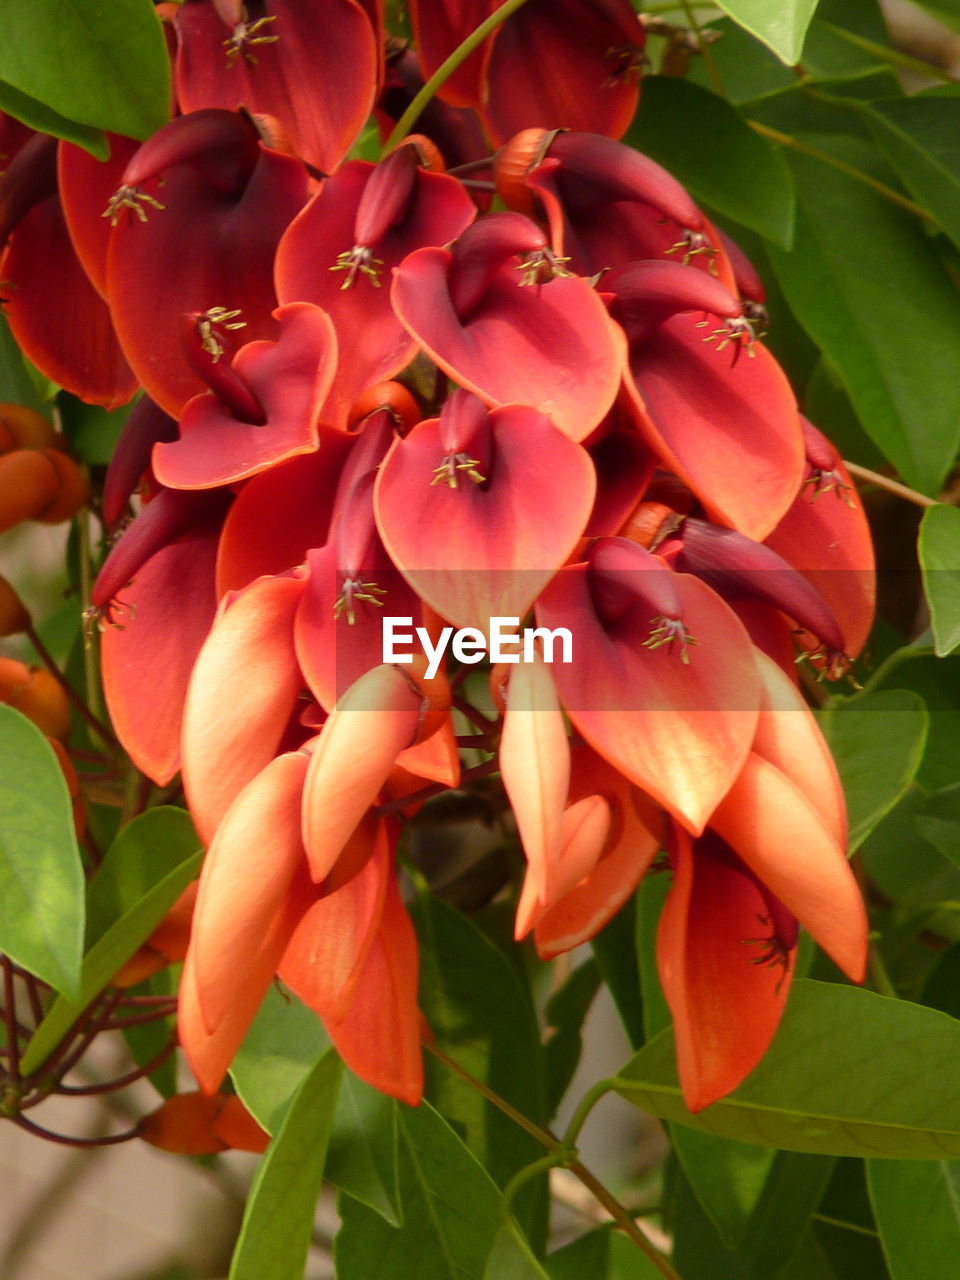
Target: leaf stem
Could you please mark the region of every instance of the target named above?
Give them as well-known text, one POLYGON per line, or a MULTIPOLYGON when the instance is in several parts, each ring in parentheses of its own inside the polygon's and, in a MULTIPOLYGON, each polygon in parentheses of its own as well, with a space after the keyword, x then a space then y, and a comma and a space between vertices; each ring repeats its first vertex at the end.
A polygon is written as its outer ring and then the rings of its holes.
POLYGON ((485 21, 475 28, 445 60, 419 91, 398 120, 383 149, 383 154, 388 154, 405 138, 420 115, 437 91, 474 50, 480 46, 488 35, 524 4, 527 0, 504 0, 485 21))
POLYGON ((24 633, 43 664, 60 686, 77 713, 94 732, 115 755, 121 752, 120 744, 108 727, 91 710, 67 680, 32 624, 28 623, 24 629, 24 633))
POLYGON ((717 64, 708 42, 704 40, 701 29, 696 17, 693 5, 687 0, 680 0, 680 5, 690 28, 695 34, 699 53, 703 59, 704 65, 713 90, 719 97, 725 97, 725 92, 717 64))
POLYGON ((610 1092, 612 1087, 611 1081, 604 1079, 593 1085, 583 1096, 578 1104, 562 1137, 563 1146, 574 1147, 582 1128, 590 1113, 600 1100, 610 1092))
MULTIPOLYGON (((578 1159, 569 1163, 562 1161, 582 1184, 588 1188, 610 1216, 666 1280, 682 1280, 667 1257, 652 1243, 617 1199, 578 1159)), ((563 1141, 550 1131, 535 1124, 482 1082, 474 1077, 434 1044, 424 1040, 424 1048, 529 1134, 552 1154, 569 1155, 569 1149, 563 1141)))
POLYGON ((844 459, 844 463, 851 475, 894 494, 913 504, 923 508, 938 505, 938 500, 918 492, 902 483, 873 470, 844 459))
POLYGON ((927 222, 936 225, 936 219, 925 209, 894 189, 826 151, 814 147, 759 121, 749 119, 745 122, 757 133, 779 144, 814 158, 844 173, 855 180, 869 187, 884 198, 927 222))

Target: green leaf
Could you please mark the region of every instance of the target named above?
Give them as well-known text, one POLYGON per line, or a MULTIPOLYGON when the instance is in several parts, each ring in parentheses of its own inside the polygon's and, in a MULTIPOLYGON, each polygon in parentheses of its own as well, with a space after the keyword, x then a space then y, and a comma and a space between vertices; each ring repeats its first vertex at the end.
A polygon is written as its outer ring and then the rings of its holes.
POLYGON ((79 460, 87 464, 106 466, 110 462, 118 439, 132 408, 129 404, 112 411, 108 411, 98 406, 87 404, 64 392, 58 397, 61 414, 62 430, 70 442, 72 451, 79 460))
MULTIPOLYGON (((5 317, 0 314, 0 401, 17 404, 42 412, 44 408, 25 365, 24 358, 10 332, 8 323, 5 317)), ((0 110, 4 109, 0 98, 0 110)))
POLYGON ((0 0, 0 28, 9 34, 0 45, 0 79, 71 121, 135 138, 146 138, 168 120, 170 105, 170 71, 165 39, 150 0, 112 0, 108 6, 96 0, 32 0, 27 6, 16 0, 0 0))
POLYGON ((914 198, 928 210, 955 244, 960 246, 960 156, 960 94, 939 92, 874 101, 861 107, 862 114, 885 157, 895 169, 914 198))
POLYGON ((718 7, 724 11, 741 26, 754 35, 778 55, 785 64, 792 67, 799 61, 807 29, 817 5, 817 0, 757 0, 717 0, 718 7))
POLYGON ((87 929, 85 943, 88 950, 133 909, 170 874, 181 870, 184 864, 193 863, 201 844, 187 810, 169 806, 162 806, 150 810, 133 819, 119 832, 90 883, 87 892, 87 929))
MULTIPOLYGON (((278 1132, 300 1087, 331 1043, 318 1016, 297 997, 272 985, 229 1068, 235 1090, 261 1126, 273 1135, 278 1132)), ((396 1190, 397 1139, 396 1134, 396 1102, 368 1086, 345 1069, 337 1099, 326 1164, 326 1180, 396 1224, 401 1213, 396 1190)))
POLYGON ((484 1272, 484 1280, 549 1280, 548 1274, 532 1252, 530 1246, 516 1222, 511 1216, 502 1221, 493 1241, 484 1272))
POLYGON ((960 1249, 960 1161, 907 1161, 867 1160, 867 1179, 877 1227, 892 1280, 955 1280, 960 1249))
POLYGON ((795 1151, 840 1155, 879 1155, 908 1159, 943 1159, 960 1153, 960 1022, 924 1007, 841 984, 800 980, 795 983, 784 1018, 771 1047, 759 1065, 735 1092, 694 1116, 685 1107, 677 1080, 672 1033, 664 1033, 637 1053, 615 1079, 615 1091, 654 1115, 725 1137, 795 1151))
POLYGON ((74 995, 79 990, 84 921, 84 881, 81 855, 76 841, 70 797, 58 760, 43 734, 26 718, 9 706, 0 705, 0 951, 59 991, 74 995))
POLYGON ((893 689, 858 696, 830 704, 821 714, 820 722, 837 763, 847 801, 849 825, 849 850, 854 851, 904 794, 917 773, 926 743, 929 721, 925 704, 918 695, 905 690, 893 689))
POLYGON ((265 1154, 248 1197, 242 1225, 229 1272, 229 1280, 288 1280, 303 1273, 310 1245, 317 1200, 320 1190, 342 1068, 339 1058, 331 1049, 318 1061, 299 1088, 276 1135, 265 1154))
MULTIPOLYGON (((469 1072, 535 1122, 546 1121, 540 1036, 529 991, 524 990, 516 970, 497 947, 465 916, 434 897, 419 897, 410 907, 421 945, 421 1006, 427 1010, 437 1045, 469 1072)), ((464 1137, 467 1145, 501 1188, 515 1172, 543 1155, 540 1145, 446 1067, 427 1054, 428 1096, 464 1137)), ((523 1225, 537 1241, 546 1224, 545 1180, 540 1179, 520 1189, 513 1209, 523 1225)))
POLYGON ((318 1060, 329 1049, 330 1042, 319 1018, 298 997, 280 989, 274 984, 269 989, 230 1067, 230 1075, 237 1093, 258 1122, 269 1133, 276 1134, 296 1093, 318 1060))
POLYGON ((612 1226, 608 1224, 586 1233, 549 1256, 545 1264, 550 1280, 660 1280, 662 1273, 635 1245, 612 1226))
POLYGON ((635 950, 643 993, 642 1005, 644 1036, 633 1048, 671 1025, 671 1017, 661 985, 656 962, 656 937, 663 908, 670 889, 671 878, 668 874, 647 875, 641 881, 636 898, 636 937, 635 950))
POLYGON ((945 657, 960 645, 960 510, 947 504, 938 504, 927 509, 921 522, 918 546, 918 552, 926 596, 929 606, 937 657, 945 657))
POLYGON ((15 117, 38 131, 75 143, 91 153, 97 159, 106 160, 110 152, 109 144, 102 130, 90 127, 67 118, 35 98, 0 80, 0 109, 15 117))
POLYGON ((127 959, 155 929, 180 894, 197 875, 203 854, 187 813, 175 808, 156 808, 133 820, 119 835, 88 889, 88 949, 83 958, 78 998, 70 1000, 62 996, 55 1001, 29 1042, 21 1065, 25 1073, 38 1068, 92 999, 102 990, 127 959))
POLYGON ((692 1189, 727 1249, 736 1249, 742 1241, 774 1160, 774 1152, 769 1149, 736 1141, 677 1125, 671 1133, 671 1142, 692 1189))
POLYGON ((785 249, 790 247, 793 233, 794 197, 792 175, 780 152, 748 126, 736 110, 716 94, 680 78, 655 76, 645 79, 640 108, 625 141, 668 167, 671 173, 688 187, 695 197, 725 215, 767 237, 785 249))
POLYGON ((439 1113, 425 1101, 419 1107, 399 1109, 399 1189, 405 1217, 401 1227, 393 1228, 366 1206, 342 1196, 338 1205, 343 1226, 335 1241, 337 1280, 478 1280, 491 1280, 485 1267, 502 1223, 502 1198, 489 1175, 439 1113))
POLYGON ((954 864, 960 867, 960 783, 920 800, 913 812, 913 823, 923 837, 954 864))
POLYGON ((326 1175, 328 1181, 354 1199, 370 1207, 392 1226, 399 1226, 403 1218, 403 1207, 400 1201, 397 1182, 398 1152, 398 1103, 360 1080, 349 1071, 345 1071, 337 1106, 328 1155, 326 1175))
POLYGON ((554 1116, 575 1072, 582 1053, 582 1039, 581 1032, 584 1020, 602 981, 602 975, 594 959, 590 958, 576 969, 550 999, 545 1010, 546 1023, 552 1030, 545 1044, 543 1053, 547 1094, 546 1111, 547 1116, 554 1116))
MULTIPOLYGON (((794 249, 788 254, 770 244, 767 252, 780 284, 799 321, 837 369, 866 432, 912 486, 926 492, 936 492, 956 454, 960 433, 960 300, 931 243, 914 218, 863 183, 812 157, 791 152, 789 160, 796 180, 797 210, 794 249), (890 271, 896 270, 897 289, 890 289, 890 271)), ((873 150, 853 138, 818 135, 799 138, 868 174, 877 162, 873 150)))
POLYGON ((637 958, 635 938, 636 923, 633 900, 627 902, 599 934, 591 940, 591 947, 619 1014, 631 1046, 636 1048, 644 1042, 643 1002, 637 958))

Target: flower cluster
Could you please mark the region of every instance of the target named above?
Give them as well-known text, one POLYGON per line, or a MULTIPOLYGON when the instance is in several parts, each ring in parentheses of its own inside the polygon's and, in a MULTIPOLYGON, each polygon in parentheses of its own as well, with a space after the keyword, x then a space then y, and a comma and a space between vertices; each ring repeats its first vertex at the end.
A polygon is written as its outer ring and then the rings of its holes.
POLYGON ((798 653, 823 677, 841 677, 864 644, 873 613, 872 553, 861 505, 835 448, 801 416, 785 376, 763 343, 764 287, 749 262, 664 169, 620 141, 636 109, 645 33, 628 0, 529 0, 463 60, 419 118, 422 134, 392 143, 377 162, 348 156, 370 114, 385 140, 427 78, 495 7, 490 1, 409 0, 416 53, 383 36, 381 7, 369 0, 193 0, 160 7, 175 60, 176 114, 144 144, 117 138, 105 163, 68 143, 23 136, 0 187, 5 312, 19 344, 46 375, 90 402, 116 406, 141 387, 106 480, 104 519, 119 527, 138 488, 141 509, 110 550, 95 586, 106 694, 117 733, 139 769, 163 786, 179 771, 206 853, 180 991, 179 1037, 202 1088, 214 1094, 275 974, 318 1013, 346 1063, 375 1086, 414 1104, 422 1091, 416 940, 396 878, 397 841, 433 798, 499 771, 526 863, 515 928, 549 958, 595 935, 652 869, 673 872, 657 943, 661 981, 675 1021, 680 1080, 694 1110, 731 1091, 766 1051, 784 1007, 802 925, 853 980, 862 978, 867 923, 846 855, 845 811, 835 766, 798 686, 798 653), (447 627, 488 631, 502 618, 531 621, 532 646, 480 679, 474 662, 427 662, 447 627), (384 618, 406 620, 413 661, 383 662, 384 618), (549 650, 561 628, 573 639, 568 662, 549 650), (55 281, 40 265, 54 254, 63 265, 55 281))

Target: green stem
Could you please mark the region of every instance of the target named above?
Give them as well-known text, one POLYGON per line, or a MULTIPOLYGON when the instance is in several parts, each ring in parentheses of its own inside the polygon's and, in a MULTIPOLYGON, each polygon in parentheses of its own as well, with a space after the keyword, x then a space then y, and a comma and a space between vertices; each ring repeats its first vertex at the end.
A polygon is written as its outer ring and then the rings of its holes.
MULTIPOLYGON (((81 599, 81 616, 85 618, 89 609, 92 586, 92 553, 90 527, 91 514, 85 507, 77 514, 77 522, 79 546, 79 564, 81 599)), ((92 715, 98 720, 103 718, 103 709, 100 695, 98 649, 93 633, 83 647, 83 655, 86 702, 92 715)))
POLYGON ((565 1143, 553 1133, 540 1127, 523 1115, 481 1081, 474 1077, 434 1044, 424 1040, 424 1048, 548 1150, 553 1155, 562 1157, 558 1163, 563 1163, 594 1196, 617 1224, 666 1280, 682 1280, 667 1258, 644 1234, 624 1207, 608 1189, 578 1160, 567 1163, 570 1152, 565 1143))
POLYGON ((888 655, 878 666, 858 691, 850 696, 846 701, 853 701, 873 691, 883 684, 901 664, 912 659, 932 655, 934 651, 932 645, 905 645, 888 655))
POLYGON ((510 1207, 521 1188, 528 1182, 555 1167, 567 1165, 576 1158, 576 1152, 558 1149, 519 1169, 509 1180, 502 1191, 502 1209, 505 1216, 510 1212, 510 1207))
POLYGON ((925 508, 931 506, 938 505, 938 500, 923 494, 893 479, 864 466, 845 460, 845 465, 850 473, 858 478, 894 494, 915 505, 925 508))
POLYGON ((32 624, 27 624, 24 633, 43 664, 60 686, 71 704, 90 729, 116 754, 122 750, 118 741, 102 721, 97 718, 67 680, 32 624))
POLYGON ((754 120, 747 120, 747 124, 757 133, 779 144, 814 158, 844 173, 848 176, 869 187, 886 199, 927 222, 936 225, 936 221, 929 212, 902 194, 864 172, 825 151, 820 150, 774 128, 754 120))
POLYGON ((420 115, 437 91, 474 50, 480 46, 488 35, 524 4, 527 0, 506 0, 455 49, 427 81, 401 116, 390 135, 383 149, 384 154, 388 154, 405 138, 420 115))
POLYGON ((561 1140, 564 1146, 573 1148, 585 1122, 595 1105, 612 1090, 612 1082, 606 1079, 598 1082, 585 1093, 578 1104, 561 1140))
POLYGON ((697 44, 713 90, 718 96, 725 97, 722 79, 708 42, 704 40, 701 29, 696 17, 693 5, 687 0, 681 0, 681 7, 688 25, 697 37, 697 44))

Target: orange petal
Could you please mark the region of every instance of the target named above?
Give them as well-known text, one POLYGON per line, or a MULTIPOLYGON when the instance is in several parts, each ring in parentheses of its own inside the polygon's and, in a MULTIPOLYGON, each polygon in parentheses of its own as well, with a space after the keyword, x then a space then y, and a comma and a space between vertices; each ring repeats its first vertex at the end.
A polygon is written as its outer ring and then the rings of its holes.
POLYGON ((532 662, 518 664, 511 673, 499 758, 503 782, 513 809, 528 865, 527 880, 535 899, 545 903, 552 900, 563 817, 568 795, 570 771, 570 750, 563 715, 553 680, 543 660, 536 654, 532 662))
POLYGON ((306 779, 303 800, 303 832, 311 874, 318 884, 329 874, 353 830, 376 799, 400 753, 416 739, 423 700, 411 681, 395 667, 380 665, 355 682, 332 711, 317 740, 306 779))
MULTIPOLYGON (((309 761, 306 753, 283 754, 272 761, 241 792, 219 826, 203 866, 194 918, 192 942, 196 978, 205 1026, 210 1032, 227 1017, 250 970, 260 967, 259 941, 276 915, 305 856, 300 831, 300 797, 309 761)), ((270 957, 271 972, 277 961, 270 957)))
POLYGON ((814 806, 784 772, 752 752, 737 780, 711 818, 710 826, 729 844, 748 867, 786 907, 853 981, 862 981, 865 969, 868 925, 861 894, 844 852, 814 806))
POLYGON ((657 940, 657 965, 665 997, 673 1014, 678 1070, 685 1101, 694 1113, 734 1090, 765 1053, 778 1026, 790 983, 791 972, 751 962, 758 957, 744 944, 757 936, 768 907, 756 882, 731 864, 710 854, 708 842, 691 842, 687 834, 677 827, 678 848, 673 883, 661 916, 657 940))
POLYGON ((226 597, 212 630, 196 660, 186 700, 182 741, 184 786, 197 829, 205 843, 209 843, 219 823, 240 791, 274 756, 303 683, 293 646, 293 618, 306 581, 302 575, 259 578, 241 593, 226 597))
POLYGON ((388 882, 392 875, 392 853, 385 824, 381 819, 373 832, 373 848, 364 867, 339 888, 320 897, 308 910, 296 928, 280 967, 280 976, 304 1002, 324 1019, 342 1020, 348 1013, 355 989, 375 937, 383 911, 388 882))
POLYGON ((420 1016, 417 1001, 419 967, 416 937, 393 876, 389 876, 381 922, 358 980, 347 1014, 342 1021, 324 1020, 326 1030, 345 1063, 372 1087, 412 1105, 419 1104, 423 1089, 423 1071, 420 1044, 420 1016))
POLYGON ((602 796, 586 796, 563 811, 558 843, 554 860, 551 890, 549 898, 539 898, 532 866, 528 870, 518 904, 514 936, 519 939, 525 936, 547 910, 586 875, 596 863, 609 836, 611 825, 611 809, 602 796))

